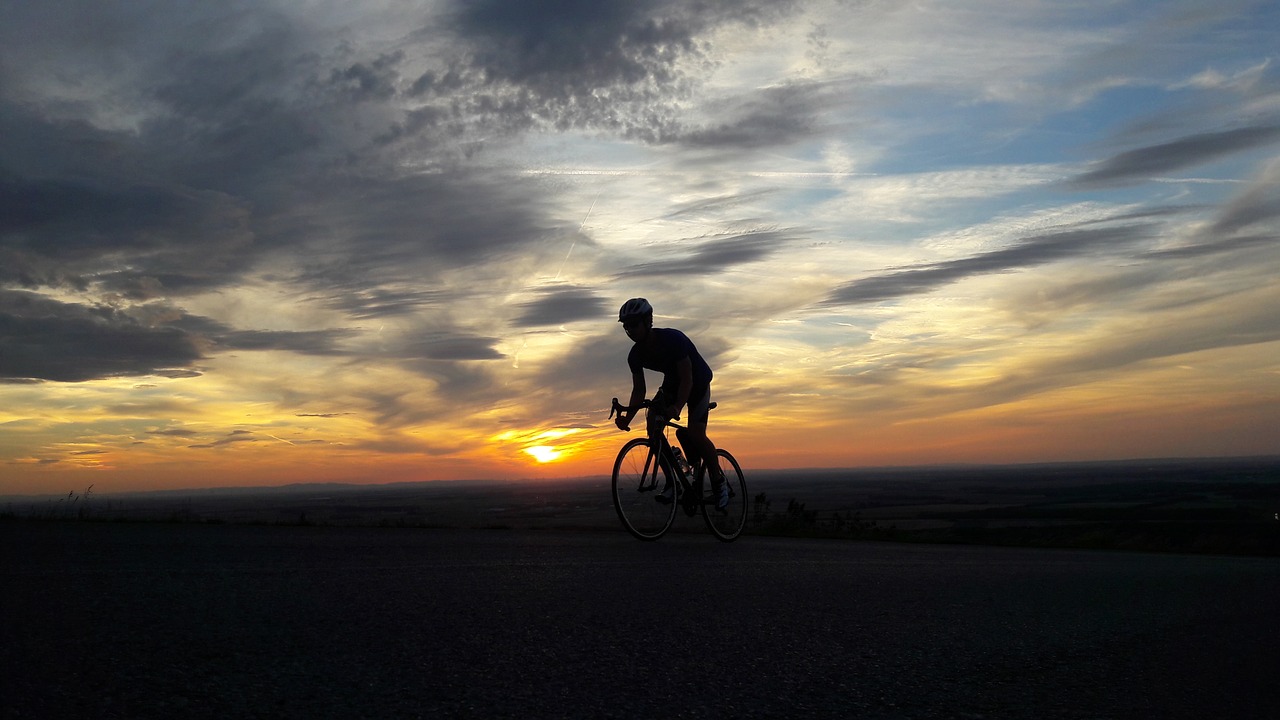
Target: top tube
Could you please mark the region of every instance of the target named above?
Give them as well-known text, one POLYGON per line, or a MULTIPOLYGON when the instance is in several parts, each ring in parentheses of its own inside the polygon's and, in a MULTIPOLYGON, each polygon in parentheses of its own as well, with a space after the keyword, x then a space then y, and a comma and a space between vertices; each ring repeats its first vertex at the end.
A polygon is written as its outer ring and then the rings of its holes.
MULTIPOLYGON (((631 407, 625 406, 620 403, 616 396, 612 400, 612 405, 609 417, 611 420, 615 414, 652 407, 652 402, 647 399, 641 401, 637 406, 631 407)), ((665 425, 681 429, 685 429, 683 425, 678 425, 675 421, 681 419, 677 416, 673 418, 664 417, 665 425)), ((713 401, 708 404, 708 410, 715 409, 718 403, 713 401)))

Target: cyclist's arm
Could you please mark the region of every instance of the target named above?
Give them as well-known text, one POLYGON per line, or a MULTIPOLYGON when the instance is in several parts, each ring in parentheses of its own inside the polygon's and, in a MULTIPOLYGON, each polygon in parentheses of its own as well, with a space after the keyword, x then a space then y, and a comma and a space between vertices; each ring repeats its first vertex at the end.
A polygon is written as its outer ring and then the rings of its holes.
POLYGON ((631 421, 641 404, 646 398, 646 387, 643 369, 633 371, 633 389, 625 412, 620 412, 615 422, 620 429, 628 430, 631 421))
POLYGON ((678 378, 678 387, 670 413, 674 417, 678 417, 688 401, 692 388, 692 364, 690 356, 686 356, 676 363, 676 371, 678 378))

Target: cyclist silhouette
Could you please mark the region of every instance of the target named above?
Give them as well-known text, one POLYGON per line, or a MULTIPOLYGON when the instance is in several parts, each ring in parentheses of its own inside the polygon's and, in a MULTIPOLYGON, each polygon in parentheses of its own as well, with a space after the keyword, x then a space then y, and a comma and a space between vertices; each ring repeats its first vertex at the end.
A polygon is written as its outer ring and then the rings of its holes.
MULTIPOLYGON (((667 418, 678 418, 687 405, 687 429, 677 430, 677 438, 690 462, 707 468, 717 507, 723 510, 730 497, 717 457, 715 444, 707 437, 712 371, 691 340, 676 328, 653 328, 653 308, 645 298, 632 298, 621 306, 618 319, 634 344, 626 359, 632 375, 633 387, 627 409, 619 413, 615 422, 620 429, 629 430, 631 421, 646 396, 645 368, 662 373, 663 381, 652 402, 648 426, 650 434, 660 433, 667 418)), ((674 487, 670 485, 656 497, 660 502, 669 503, 674 500, 674 487)))

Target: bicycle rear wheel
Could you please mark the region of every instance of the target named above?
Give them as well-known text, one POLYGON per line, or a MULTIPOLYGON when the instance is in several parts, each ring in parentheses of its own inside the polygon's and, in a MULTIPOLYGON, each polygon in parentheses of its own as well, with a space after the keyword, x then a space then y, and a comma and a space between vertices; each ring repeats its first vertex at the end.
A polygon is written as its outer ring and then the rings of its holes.
MULTIPOLYGON (((708 529, 721 541, 730 542, 736 539, 741 533, 745 525, 748 509, 748 501, 744 476, 736 459, 725 450, 719 448, 717 452, 720 467, 723 473, 730 495, 727 507, 723 509, 716 508, 717 498, 712 494, 703 499, 702 513, 708 529)), ((705 484, 709 488, 711 484, 708 478, 705 484)))
POLYGON ((656 498, 674 479, 675 475, 660 454, 652 451, 650 439, 638 437, 624 445, 614 464, 612 479, 612 494, 615 508, 622 524, 635 538, 648 541, 657 540, 671 527, 677 508, 677 502, 661 503, 656 498))

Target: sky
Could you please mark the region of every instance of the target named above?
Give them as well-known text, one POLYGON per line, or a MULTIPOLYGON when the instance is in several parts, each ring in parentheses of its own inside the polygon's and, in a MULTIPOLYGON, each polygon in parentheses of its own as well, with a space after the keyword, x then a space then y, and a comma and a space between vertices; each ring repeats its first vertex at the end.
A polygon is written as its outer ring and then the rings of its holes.
POLYGON ((0 0, 0 493, 27 494, 336 482, 554 478, 607 474, 624 435, 607 419, 611 398, 629 396, 628 341, 615 319, 623 300, 642 295, 656 307, 655 325, 685 330, 715 370, 710 434, 748 469, 1030 462, 1274 454, 1280 410, 1280 4, 1248 1, 796 1, 532 0, 520 2, 0 0))

